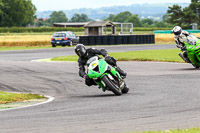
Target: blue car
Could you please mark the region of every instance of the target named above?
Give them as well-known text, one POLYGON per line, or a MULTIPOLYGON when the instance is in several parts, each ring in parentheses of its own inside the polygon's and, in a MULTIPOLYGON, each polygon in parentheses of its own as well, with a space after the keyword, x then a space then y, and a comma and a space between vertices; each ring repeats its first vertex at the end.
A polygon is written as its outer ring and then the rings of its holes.
POLYGON ((59 45, 64 47, 64 46, 68 45, 69 46, 73 46, 71 45, 76 44, 79 42, 79 38, 72 32, 70 31, 62 31, 58 32, 55 32, 52 37, 51 40, 52 47, 55 47, 59 45))

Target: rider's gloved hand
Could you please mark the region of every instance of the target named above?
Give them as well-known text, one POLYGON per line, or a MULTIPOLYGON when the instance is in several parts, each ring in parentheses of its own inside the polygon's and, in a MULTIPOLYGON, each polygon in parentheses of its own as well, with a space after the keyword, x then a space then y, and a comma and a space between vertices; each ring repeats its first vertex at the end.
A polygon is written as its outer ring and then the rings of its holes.
POLYGON ((109 64, 113 66, 116 66, 116 61, 113 57, 107 56, 105 57, 105 61, 109 64))

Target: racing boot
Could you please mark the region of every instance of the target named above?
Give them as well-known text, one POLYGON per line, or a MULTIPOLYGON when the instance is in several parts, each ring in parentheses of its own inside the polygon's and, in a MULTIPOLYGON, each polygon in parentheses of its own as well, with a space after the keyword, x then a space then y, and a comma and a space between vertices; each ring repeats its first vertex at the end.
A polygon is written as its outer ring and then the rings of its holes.
POLYGON ((191 61, 187 58, 185 58, 185 59, 187 63, 191 63, 191 61))
POLYGON ((124 80, 126 78, 127 74, 127 73, 122 70, 118 67, 114 68, 117 70, 124 80))
POLYGON ((184 57, 180 52, 179 55, 186 63, 191 63, 191 62, 188 58, 184 57))
POLYGON ((187 63, 191 63, 190 59, 188 58, 187 51, 183 51, 183 56, 185 59, 187 63))

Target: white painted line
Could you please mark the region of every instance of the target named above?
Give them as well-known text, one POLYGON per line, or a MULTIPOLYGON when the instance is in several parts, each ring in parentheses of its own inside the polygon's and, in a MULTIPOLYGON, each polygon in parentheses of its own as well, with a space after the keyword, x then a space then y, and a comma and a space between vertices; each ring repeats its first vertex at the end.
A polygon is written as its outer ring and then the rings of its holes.
POLYGON ((165 61, 167 62, 161 61, 136 61, 132 60, 134 61, 117 61, 120 62, 137 62, 141 63, 139 62, 144 63, 155 63, 160 64, 158 63, 163 64, 165 64, 163 63, 168 64, 188 64, 190 63, 180 62, 169 62, 165 61))
POLYGON ((42 59, 32 60, 29 62, 45 62, 56 63, 60 63, 73 62, 77 62, 75 61, 51 61, 52 58, 48 58, 46 59, 42 59))
POLYGON ((12 108, 6 109, 0 109, 0 113, 2 111, 6 111, 18 109, 26 108, 34 106, 36 106, 48 103, 54 100, 54 97, 48 96, 44 96, 47 98, 49 98, 45 101, 40 103, 32 104, 34 105, 29 105, 21 107, 12 108))
POLYGON ((31 60, 31 62, 51 62, 51 59, 53 58, 47 58, 45 59, 41 59, 31 60))

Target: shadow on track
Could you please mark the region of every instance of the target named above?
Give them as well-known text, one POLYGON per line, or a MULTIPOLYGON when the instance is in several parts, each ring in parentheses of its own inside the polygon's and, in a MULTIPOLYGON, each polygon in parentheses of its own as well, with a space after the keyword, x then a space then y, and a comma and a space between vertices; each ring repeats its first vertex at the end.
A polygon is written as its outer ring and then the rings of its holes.
POLYGON ((123 94, 119 96, 113 95, 115 94, 111 94, 97 95, 86 95, 76 96, 72 96, 72 98, 96 98, 109 97, 121 97, 126 95, 130 95, 132 93, 127 93, 129 94, 123 94))
POLYGON ((182 69, 177 69, 175 70, 180 70, 180 71, 184 70, 185 72, 185 70, 189 71, 200 70, 199 68, 184 68, 182 69))
POLYGON ((107 94, 103 95, 86 95, 76 96, 72 96, 74 99, 74 97, 79 98, 94 98, 107 97, 112 97, 116 95, 113 94, 107 94))

